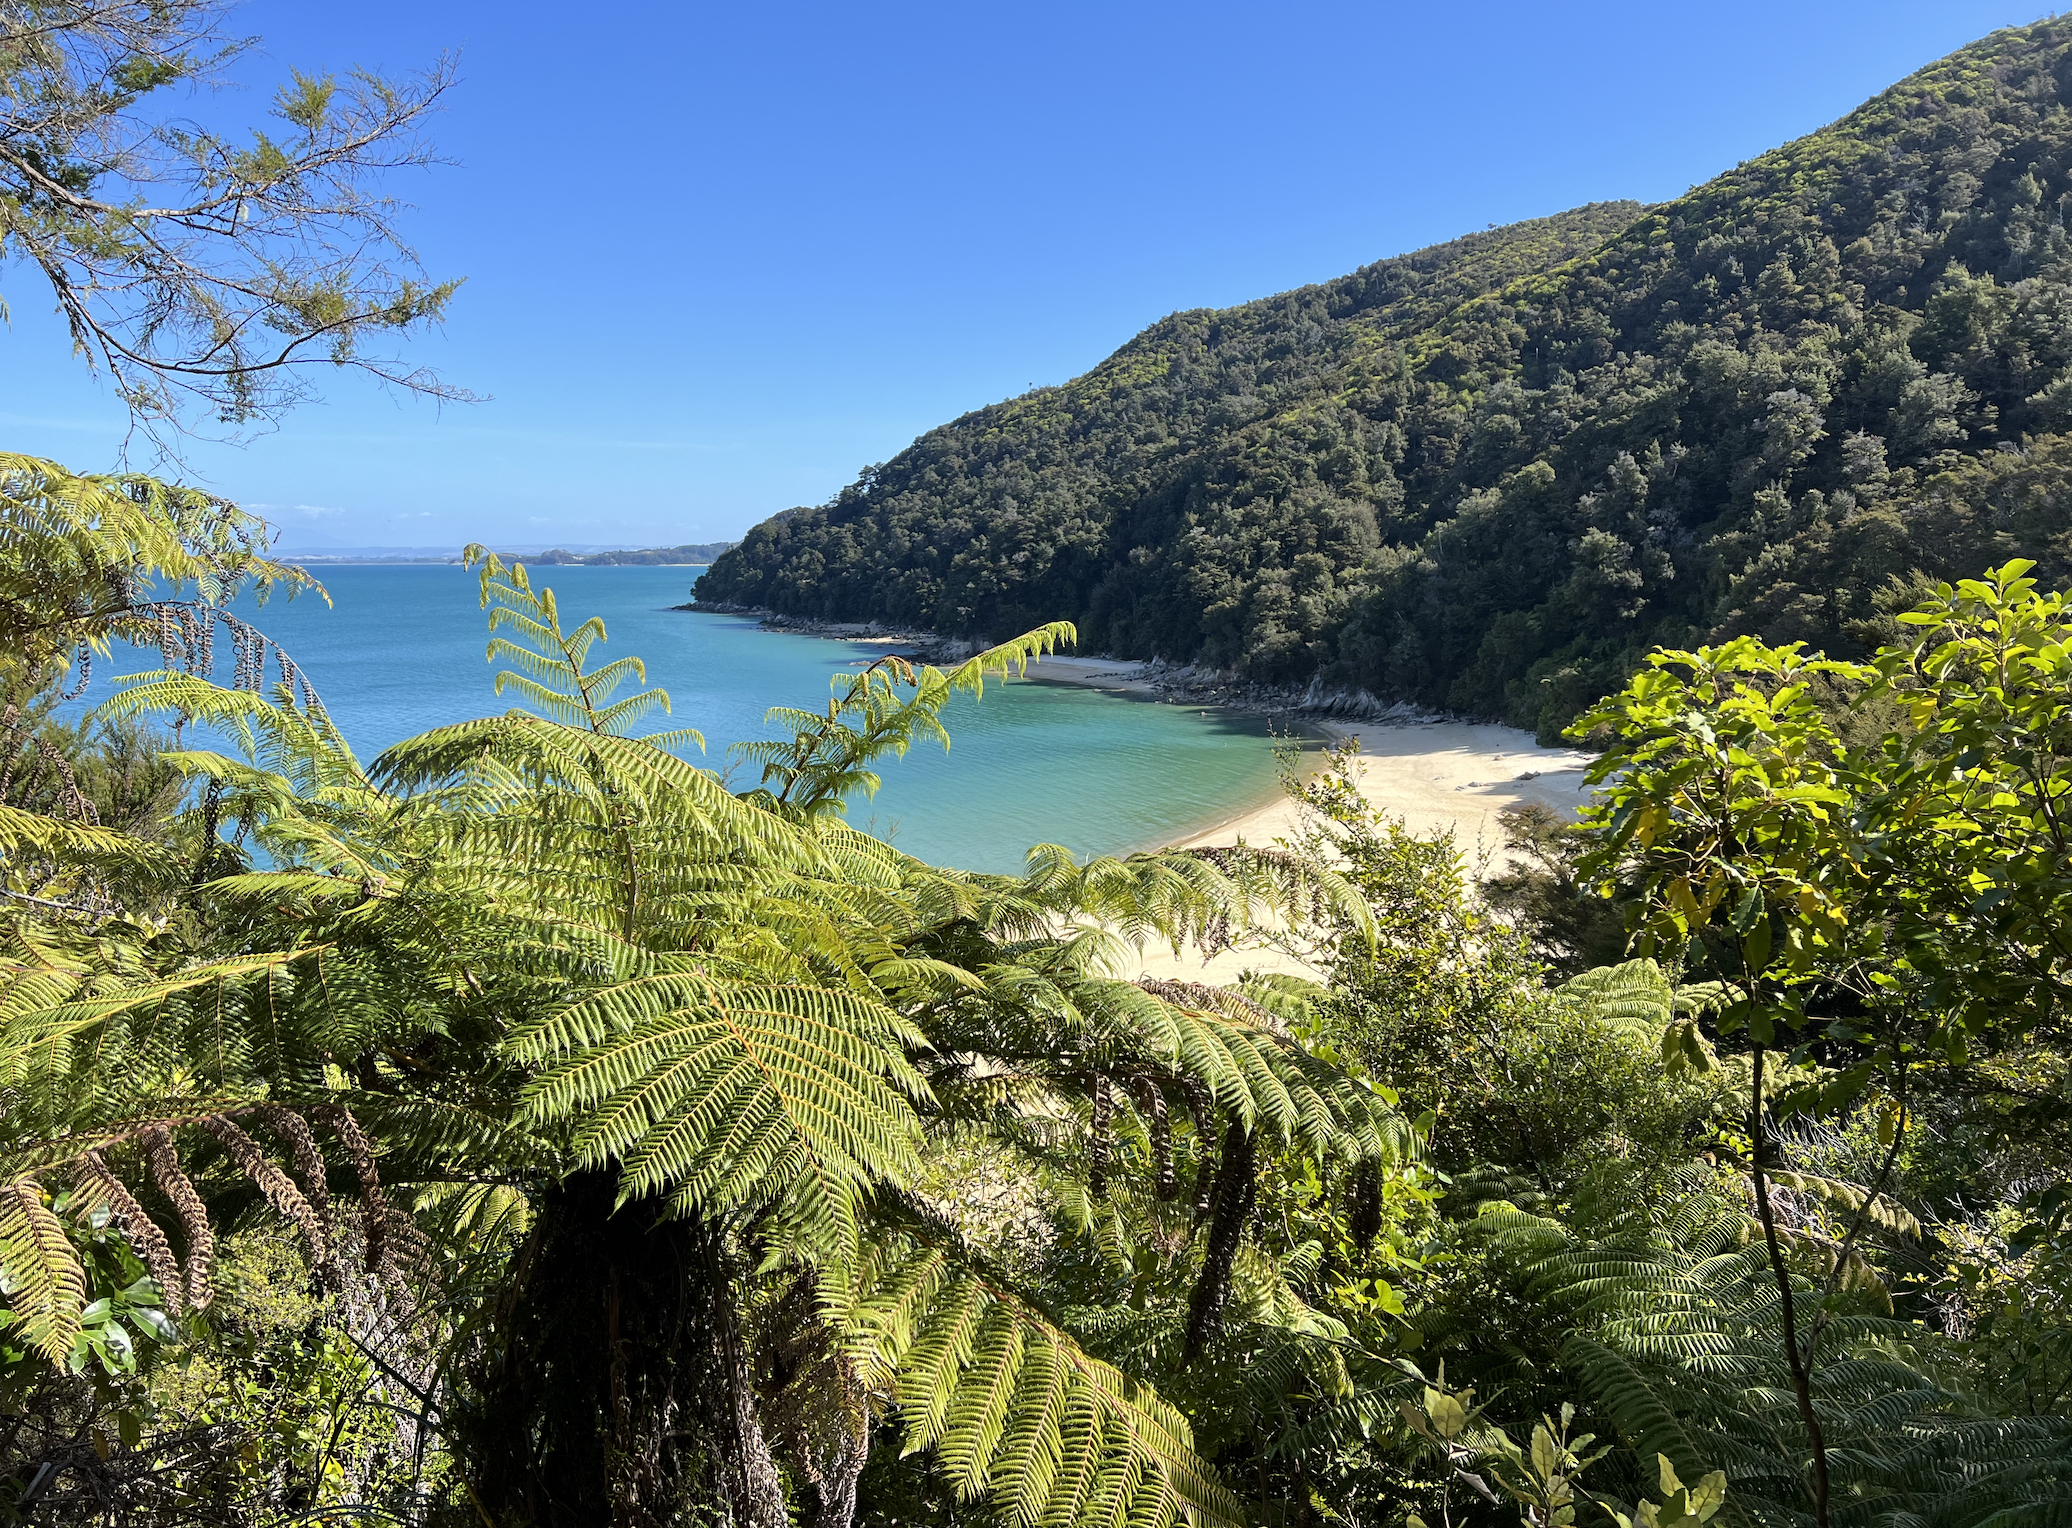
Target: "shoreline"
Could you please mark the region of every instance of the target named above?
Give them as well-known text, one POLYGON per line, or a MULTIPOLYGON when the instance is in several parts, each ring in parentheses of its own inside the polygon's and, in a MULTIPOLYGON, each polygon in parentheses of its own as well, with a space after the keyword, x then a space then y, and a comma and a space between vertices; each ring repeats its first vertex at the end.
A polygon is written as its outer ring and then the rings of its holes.
MULTIPOLYGON (((1579 749, 1544 747, 1526 730, 1422 711, 1406 705, 1384 706, 1370 696, 1323 692, 1314 684, 1302 694, 1215 682, 1191 670, 1129 660, 1053 655, 1030 663, 1028 679, 1180 704, 1280 715, 1333 745, 1357 739, 1351 772, 1364 799, 1420 835, 1450 829, 1469 875, 1484 875, 1504 853, 1498 815, 1507 806, 1534 800, 1572 820, 1590 796, 1583 777, 1595 756, 1579 749)), ((1268 796, 1228 805, 1210 820, 1189 825, 1162 843, 1118 848, 1117 854, 1152 848, 1270 847, 1294 836, 1302 809, 1277 785, 1268 796)), ((1140 976, 1221 984, 1237 982, 1247 972, 1275 972, 1315 980, 1325 973, 1273 948, 1237 948, 1206 960, 1192 949, 1176 956, 1169 947, 1146 943, 1130 964, 1140 976)), ((794 621, 758 611, 684 607, 686 611, 758 619, 767 630, 908 650, 916 662, 956 661, 976 646, 873 624, 794 621)), ((1302 761, 1304 778, 1322 767, 1320 751, 1302 761)))
MULTIPOLYGON (((1508 806, 1534 800, 1572 819, 1589 798, 1583 775, 1595 756, 1578 748, 1541 746, 1530 731, 1381 701, 1367 692, 1328 690, 1315 681, 1299 690, 1239 682, 1226 675, 1154 661, 1051 654, 1030 663, 1027 678, 1196 706, 1282 716, 1331 745, 1358 740, 1354 777, 1367 800, 1421 834, 1448 827, 1472 865, 1503 853, 1498 814, 1508 806)), ((981 649, 979 644, 874 622, 831 622, 781 616, 765 610, 690 603, 673 609, 756 620, 767 630, 907 650, 915 662, 954 662, 981 649)), ((1269 798, 1230 807, 1166 842, 1171 847, 1269 846, 1293 833, 1299 809, 1277 788, 1269 798)))
MULTIPOLYGON (((1108 657, 1053 654, 1031 662, 1031 672, 1043 665, 1058 682, 1091 683, 1091 687, 1153 693, 1179 702, 1266 714, 1285 714, 1315 721, 1325 718, 1350 722, 1382 722, 1424 726, 1449 724, 1502 726, 1451 713, 1431 711, 1409 702, 1386 702, 1365 689, 1328 686, 1316 677, 1301 685, 1274 685, 1241 679, 1232 673, 1159 659, 1139 660, 1108 657)), ((762 629, 804 636, 911 649, 902 655, 915 662, 946 666, 973 656, 987 645, 974 639, 954 638, 924 629, 871 622, 847 622, 788 616, 760 607, 693 601, 668 609, 755 621, 762 629)))
MULTIPOLYGON (((1051 655, 1031 662, 1026 679, 1154 700, 1207 712, 1211 709, 1235 710, 1255 715, 1262 708, 1223 706, 1214 702, 1198 702, 1173 695, 1143 671, 1144 665, 1128 661, 1051 655)), ((1225 802, 1214 814, 1182 828, 1179 836, 1135 845, 1118 853, 1139 852, 1158 848, 1214 846, 1232 835, 1245 835, 1248 843, 1262 842, 1254 834, 1261 823, 1288 802, 1279 779, 1244 802, 1225 802)), ((1322 753, 1341 739, 1334 729, 1292 709, 1282 708, 1267 712, 1291 722, 1305 757, 1299 772, 1306 779, 1321 767, 1322 753)))
MULTIPOLYGON (((1448 826, 1465 852, 1501 853, 1497 816, 1505 807, 1534 800, 1572 818, 1589 797, 1583 775, 1595 756, 1578 749, 1544 747, 1522 728, 1436 716, 1415 716, 1360 722, 1317 717, 1289 707, 1286 714, 1333 745, 1358 740, 1353 772, 1364 796, 1420 833, 1448 826)), ((1270 800, 1239 809, 1174 841, 1175 847, 1214 847, 1235 844, 1268 845, 1294 831, 1298 808, 1283 792, 1270 800)), ((1046 657, 1030 665, 1030 678, 1119 692, 1171 696, 1146 665, 1097 659, 1046 657)))

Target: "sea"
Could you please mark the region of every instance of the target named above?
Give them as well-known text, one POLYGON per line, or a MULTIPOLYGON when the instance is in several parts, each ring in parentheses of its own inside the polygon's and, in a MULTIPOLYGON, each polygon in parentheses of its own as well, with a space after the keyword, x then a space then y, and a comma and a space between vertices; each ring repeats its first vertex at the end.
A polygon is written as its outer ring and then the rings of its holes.
MULTIPOLYGON (((982 699, 958 695, 943 712, 951 747, 928 741, 879 765, 882 788, 848 807, 851 822, 930 862, 984 872, 1018 872, 1032 844, 1059 843, 1081 856, 1119 854, 1175 841, 1273 797, 1278 777, 1273 726, 1263 717, 1029 678, 986 686, 982 699)), ((395 742, 434 727, 508 709, 516 696, 494 694, 477 575, 456 565, 332 565, 315 570, 326 592, 235 609, 291 653, 364 763, 395 742)), ((531 570, 535 584, 554 589, 565 631, 594 615, 603 618, 608 641, 592 651, 592 666, 631 654, 644 661, 648 683, 667 691, 672 711, 643 728, 695 727, 707 746, 678 750, 743 789, 758 783, 760 767, 732 751, 742 741, 788 735, 765 716, 772 705, 824 708, 834 683, 884 654, 886 647, 763 630, 753 619, 681 610, 700 568, 678 567, 545 567, 531 570)), ((106 674, 156 669, 157 650, 118 649, 113 663, 98 663, 85 703, 106 692, 106 674)), ((228 641, 221 641, 220 682, 228 682, 228 641)))

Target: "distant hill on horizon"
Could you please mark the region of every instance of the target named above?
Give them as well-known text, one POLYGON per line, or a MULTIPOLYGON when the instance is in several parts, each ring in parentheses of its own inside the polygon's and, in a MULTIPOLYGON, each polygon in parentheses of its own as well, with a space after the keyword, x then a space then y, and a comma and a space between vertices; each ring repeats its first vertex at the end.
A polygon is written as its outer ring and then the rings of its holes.
POLYGON ((708 543, 686 544, 673 547, 626 550, 608 550, 584 554, 554 549, 528 559, 537 565, 708 565, 737 544, 734 540, 708 543))
MULTIPOLYGON (((737 542, 723 541, 644 549, 607 548, 576 551, 554 548, 494 546, 490 549, 507 558, 519 558, 533 565, 555 566, 570 565, 708 565, 737 542)), ((278 554, 294 562, 319 563, 442 564, 461 561, 462 547, 324 547, 280 550, 278 554)))
POLYGON ((984 408, 929 432, 824 505, 790 510, 755 527, 698 581, 698 598, 821 619, 870 620, 989 638, 1061 617, 1078 622, 1086 650, 1199 663, 1263 683, 1324 682, 1553 731, 1631 672, 1647 649, 1750 631, 1849 652, 1872 640, 1909 584, 2025 554, 2057 582, 2072 574, 2072 409, 2072 20, 2000 31, 1910 76, 1834 124, 1746 163, 1658 208, 1610 202, 1475 235, 1232 310, 1179 312, 1149 328, 1083 377, 984 408))

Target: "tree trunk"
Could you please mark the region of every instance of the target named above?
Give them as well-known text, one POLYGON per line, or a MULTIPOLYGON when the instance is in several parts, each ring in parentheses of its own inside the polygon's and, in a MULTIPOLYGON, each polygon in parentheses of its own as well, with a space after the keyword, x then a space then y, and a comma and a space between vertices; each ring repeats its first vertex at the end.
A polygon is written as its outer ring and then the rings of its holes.
POLYGON ((707 1222, 657 1218, 663 1208, 652 1200, 617 1208, 613 1173, 577 1173, 550 1191, 468 1375, 478 1403, 461 1410, 456 1440, 475 1495, 497 1528, 667 1528, 717 1497, 737 1528, 786 1528, 783 1492, 756 1414, 753 1381, 723 1228, 707 1222))
POLYGON ((819 1477, 815 1484, 817 1500, 812 1522, 813 1528, 852 1528, 857 1502, 859 1481, 868 1457, 868 1427, 860 1426, 841 1435, 832 1451, 819 1460, 819 1477))
POLYGON ((1763 1094, 1765 1047, 1759 1043, 1753 1046, 1752 1066, 1751 1149, 1751 1176, 1768 1259, 1780 1296, 1782 1343, 1802 1423, 1807 1430, 1812 1456, 1812 1491, 1816 1528, 1829 1528, 1829 1475, 1827 1451, 1811 1391, 1809 1373, 1798 1341, 1794 1293, 1776 1226, 1767 1173, 1768 1141, 1763 1094))
POLYGON ((758 1415, 754 1376, 747 1350, 747 1340, 735 1297, 736 1267, 728 1251, 724 1230, 713 1222, 697 1222, 691 1232, 709 1295, 712 1354, 719 1381, 717 1445, 719 1472, 735 1528, 791 1528, 783 1489, 758 1415))

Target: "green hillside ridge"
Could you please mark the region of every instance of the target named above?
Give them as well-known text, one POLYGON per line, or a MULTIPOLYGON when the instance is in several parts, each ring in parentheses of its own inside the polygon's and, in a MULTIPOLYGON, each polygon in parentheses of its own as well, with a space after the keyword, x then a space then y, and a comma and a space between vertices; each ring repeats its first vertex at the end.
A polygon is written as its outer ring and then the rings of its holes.
POLYGON ((557 549, 526 558, 529 562, 542 565, 609 566, 644 565, 708 565, 737 543, 728 541, 710 543, 686 544, 663 548, 626 549, 584 554, 557 549))
POLYGON ((1846 117, 1652 210, 1613 202, 1465 238, 1262 302, 1163 319, 1080 380, 984 409, 931 432, 829 502, 759 524, 698 582, 699 598, 827 619, 876 619, 983 637, 1059 616, 1077 621, 1088 650, 1195 662, 1265 683, 1324 682, 1552 730, 1621 681, 1649 646, 1749 631, 1848 653, 1876 637, 1897 586, 2027 555, 2052 582, 2067 576, 2072 408, 2072 271, 2063 212, 2072 195, 2072 23, 2056 20, 1992 35, 1911 76, 1846 117))

